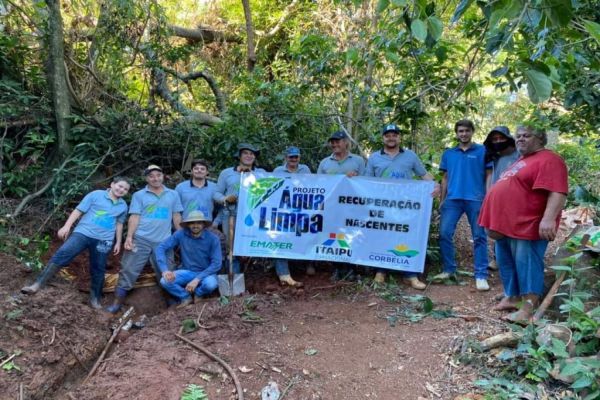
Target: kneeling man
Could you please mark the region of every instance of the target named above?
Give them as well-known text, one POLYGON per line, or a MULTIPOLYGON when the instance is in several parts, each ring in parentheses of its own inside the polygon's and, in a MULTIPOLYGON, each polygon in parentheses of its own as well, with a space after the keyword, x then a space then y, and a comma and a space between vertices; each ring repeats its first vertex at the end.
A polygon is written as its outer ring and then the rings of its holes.
POLYGON ((156 257, 159 268, 162 274, 160 281, 162 287, 179 301, 178 307, 184 307, 192 303, 192 294, 199 298, 211 293, 218 288, 217 274, 221 267, 222 257, 220 242, 218 237, 206 229, 211 225, 211 219, 200 211, 191 211, 181 223, 183 229, 179 230, 159 245, 156 251, 156 257), (168 251, 176 248, 179 247, 181 263, 175 271, 168 271, 167 255, 168 251))

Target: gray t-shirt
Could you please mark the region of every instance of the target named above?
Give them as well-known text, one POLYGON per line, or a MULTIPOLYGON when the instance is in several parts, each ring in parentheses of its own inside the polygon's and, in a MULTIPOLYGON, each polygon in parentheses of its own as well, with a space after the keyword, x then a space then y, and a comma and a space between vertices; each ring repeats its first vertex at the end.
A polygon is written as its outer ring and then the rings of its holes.
POLYGON ((515 150, 514 152, 508 155, 502 156, 493 162, 492 183, 493 184, 497 182, 503 172, 519 158, 520 156, 519 152, 515 150))
POLYGON ((284 165, 276 167, 273 171, 273 173, 282 174, 290 173, 305 174, 311 174, 310 168, 305 164, 299 164, 297 170, 293 172, 291 171, 287 168, 287 164, 284 164, 284 165))
POLYGON ((386 153, 382 150, 374 153, 368 159, 365 175, 369 176, 396 179, 413 179, 414 175, 422 177, 427 173, 422 162, 414 152, 408 149, 404 149, 393 157, 386 153))
POLYGON ((340 161, 336 160, 333 154, 320 162, 317 172, 319 174, 346 174, 349 172, 355 172, 359 175, 363 175, 365 168, 365 162, 363 158, 350 152, 345 159, 340 161))

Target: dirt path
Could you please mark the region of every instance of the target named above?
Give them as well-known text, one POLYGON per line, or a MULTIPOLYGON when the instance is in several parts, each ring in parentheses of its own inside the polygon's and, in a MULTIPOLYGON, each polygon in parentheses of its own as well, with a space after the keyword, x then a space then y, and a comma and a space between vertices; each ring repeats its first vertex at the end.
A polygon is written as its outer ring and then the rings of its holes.
MULTIPOLYGON (((258 287, 255 279, 266 281, 260 293, 238 299, 224 306, 216 296, 182 310, 170 310, 150 317, 146 327, 136 331, 116 344, 94 377, 83 385, 83 379, 97 358, 110 333, 108 320, 85 305, 86 295, 76 291, 70 284, 56 284, 34 298, 23 298, 17 290, 29 276, 13 260, 2 257, 0 261, 0 308, 3 324, 0 330, 0 349, 6 353, 22 352, 14 359, 21 371, 0 371, 0 398, 18 399, 19 387, 23 386, 24 398, 105 399, 179 399, 188 383, 204 386, 211 400, 233 399, 234 384, 220 366, 175 337, 184 319, 196 319, 203 308, 201 323, 208 327, 185 335, 224 359, 235 369, 244 388, 246 399, 261 399, 260 390, 271 381, 277 382, 286 399, 408 399, 430 398, 453 399, 459 394, 473 391, 475 369, 458 365, 452 356, 457 344, 466 337, 483 338, 503 330, 503 324, 487 312, 500 288, 497 280, 492 279, 493 289, 486 293, 475 292, 469 277, 466 286, 430 286, 426 292, 418 292, 401 285, 375 288, 366 284, 355 284, 335 289, 313 290, 328 283, 329 272, 323 272, 314 278, 306 278, 306 291, 277 288, 271 275, 249 276, 251 286, 258 287), (436 318, 427 316, 415 323, 423 314, 423 302, 414 296, 424 294, 430 298, 442 317, 448 311, 477 317, 471 323, 462 318, 436 318), (53 330, 57 333, 54 342, 50 343, 53 330)), ((142 308, 157 291, 150 289, 140 289, 138 295, 130 300, 142 308)))

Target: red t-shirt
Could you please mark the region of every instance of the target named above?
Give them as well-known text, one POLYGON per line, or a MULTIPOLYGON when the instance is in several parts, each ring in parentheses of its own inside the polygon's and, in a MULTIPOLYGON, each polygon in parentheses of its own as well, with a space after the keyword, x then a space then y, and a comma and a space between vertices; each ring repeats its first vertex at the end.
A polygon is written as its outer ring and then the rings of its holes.
MULTIPOLYGON (((484 200, 478 222, 481 226, 501 233, 509 237, 528 240, 539 240, 539 225, 545 210, 549 193, 554 192, 568 194, 568 175, 566 166, 562 158, 550 150, 545 149, 520 158, 506 169, 499 179, 491 188, 484 200)), ((557 227, 560 219, 560 212, 557 218, 557 227)))

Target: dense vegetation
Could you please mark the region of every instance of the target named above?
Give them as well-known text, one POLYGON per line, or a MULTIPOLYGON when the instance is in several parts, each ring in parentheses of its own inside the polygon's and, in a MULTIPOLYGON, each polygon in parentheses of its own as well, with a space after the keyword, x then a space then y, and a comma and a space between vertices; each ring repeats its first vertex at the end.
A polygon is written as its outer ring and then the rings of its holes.
POLYGON ((566 158, 571 168, 572 201, 597 205, 600 197, 600 2, 593 0, 448 0, 439 2, 420 0, 182 0, 63 0, 0 0, 0 64, 1 230, 3 249, 38 256, 48 241, 31 251, 31 241, 14 235, 32 202, 43 208, 43 218, 35 224, 44 227, 54 214, 91 187, 105 184, 113 175, 137 176, 149 162, 160 164, 172 175, 185 174, 192 157, 204 157, 212 162, 213 176, 233 162, 232 153, 239 141, 253 142, 263 149, 260 161, 268 169, 280 164, 284 147, 293 143, 303 150, 303 160, 313 168, 327 153, 325 143, 329 133, 342 127, 349 132, 359 152, 366 155, 379 146, 379 130, 384 123, 395 122, 404 129, 403 144, 414 149, 434 173, 442 150, 453 142, 452 122, 465 116, 476 121, 479 141, 492 126, 506 123, 512 130, 520 121, 535 121, 553 133, 551 145, 566 158))

